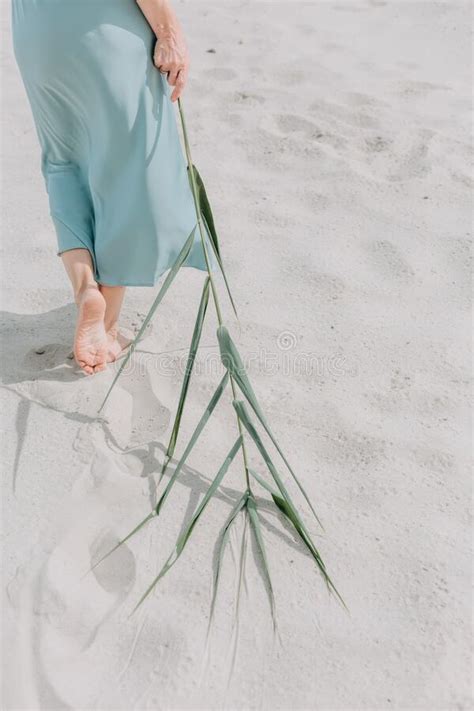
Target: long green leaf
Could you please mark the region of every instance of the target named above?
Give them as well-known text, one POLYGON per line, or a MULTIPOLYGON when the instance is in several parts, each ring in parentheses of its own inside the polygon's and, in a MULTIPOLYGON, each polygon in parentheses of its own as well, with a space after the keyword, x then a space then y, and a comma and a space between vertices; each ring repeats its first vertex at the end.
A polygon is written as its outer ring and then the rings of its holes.
POLYGON ((290 520, 293 525, 297 530, 299 534, 304 540, 305 544, 310 548, 311 552, 313 552, 311 547, 312 545, 311 541, 309 540, 301 527, 299 517, 294 517, 294 507, 289 506, 285 499, 268 484, 256 471, 249 467, 248 470, 251 475, 271 494, 272 498, 277 506, 290 520))
MULTIPOLYGON (((193 163, 192 167, 198 192, 198 200, 200 211, 206 222, 211 240, 213 244, 214 250, 219 257, 220 255, 220 248, 219 241, 211 208, 203 181, 196 166, 193 163)), ((190 181, 191 182, 190 175, 189 177, 190 181)))
POLYGON ((311 540, 307 534, 304 526, 300 518, 295 511, 294 505, 293 507, 267 483, 256 471, 249 467, 248 471, 271 495, 274 502, 280 510, 294 527, 313 557, 319 556, 311 540))
POLYGON ((211 625, 214 613, 216 599, 217 595, 220 576, 220 572, 222 564, 225 547, 229 537, 231 526, 239 513, 245 505, 250 492, 247 489, 232 510, 224 526, 218 546, 218 552, 214 576, 213 587, 213 593, 211 603, 209 620, 207 634, 209 635, 211 625))
MULTIPOLYGON (((221 255, 217 252, 213 241, 211 241, 214 251, 224 282, 228 296, 230 302, 234 313, 237 320, 240 323, 239 315, 237 309, 230 287, 226 272, 224 267, 221 255)), ((203 222, 207 229, 209 229, 206 220, 203 216, 203 222)))
POLYGON ((196 524, 210 500, 215 493, 242 444, 242 436, 239 436, 232 447, 198 507, 189 523, 178 539, 175 548, 165 563, 160 572, 155 578, 140 599, 133 611, 134 612, 143 602, 152 591, 161 578, 165 575, 176 562, 182 553, 196 524))
MULTIPOLYGON (((306 533, 304 528, 301 524, 301 520, 295 513, 294 509, 283 498, 276 495, 272 495, 275 503, 288 520, 294 527, 304 544, 315 559, 319 558, 319 554, 315 548, 313 543, 306 533)), ((326 582, 330 588, 336 595, 344 607, 348 609, 344 600, 328 576, 326 578, 326 582)))
POLYGON ((155 508, 156 513, 159 514, 161 509, 190 453, 220 399, 229 379, 229 374, 226 372, 215 391, 204 413, 200 419, 185 449, 183 454, 178 462, 174 471, 168 483, 155 508))
POLYGON ((274 464, 251 420, 247 412, 244 401, 232 401, 236 410, 240 420, 252 438, 267 466, 289 510, 291 511, 293 519, 298 522, 299 527, 305 535, 305 544, 307 540, 311 545, 309 549, 329 589, 332 589, 339 599, 345 604, 329 576, 327 572, 323 561, 292 501, 290 496, 274 464))
POLYGON ((242 587, 247 593, 247 586, 245 574, 246 572, 247 548, 247 539, 248 519, 249 517, 247 507, 243 508, 245 512, 240 551, 238 574, 238 582, 235 606, 235 611, 232 629, 233 639, 233 647, 231 660, 229 666, 227 678, 227 686, 228 688, 234 670, 237 653, 239 638, 240 626, 239 624, 240 620, 239 616, 242 587))
MULTIPOLYGON (((220 250, 219 241, 211 208, 203 181, 195 165, 192 166, 195 180, 199 209, 204 225, 209 236, 211 245, 223 277, 228 296, 234 312, 237 319, 239 319, 236 306, 232 295, 228 279, 224 267, 220 250)), ((191 175, 188 168, 188 177, 192 188, 192 184, 191 175)))
POLYGON ((207 309, 209 298, 209 292, 210 278, 206 277, 196 320, 194 328, 184 376, 181 389, 179 401, 172 431, 166 453, 160 476, 160 480, 164 474, 169 463, 174 454, 183 411, 191 376, 200 341, 204 321, 207 309))
POLYGON ((229 333, 225 326, 219 326, 217 333, 220 349, 222 363, 229 371, 237 383, 271 440, 280 455, 309 506, 315 518, 323 530, 325 530, 306 492, 283 453, 276 440, 265 418, 249 380, 243 362, 229 333))
POLYGON ((280 498, 278 493, 263 479, 256 471, 249 467, 248 470, 251 475, 258 481, 263 488, 264 488, 274 497, 276 496, 280 498))
MULTIPOLYGON (((269 454, 248 413, 244 402, 234 400, 233 405, 237 413, 240 420, 252 438, 267 466, 282 496, 294 510, 296 516, 298 516, 296 508, 292 502, 290 495, 283 482, 269 454)), ((324 565, 321 559, 321 563, 324 571, 324 565)), ((308 539, 310 537, 308 532, 308 539)), ((302 525, 305 529, 303 522, 302 525)))
POLYGON ((315 553, 313 545, 311 541, 307 536, 300 523, 299 517, 294 515, 294 507, 291 507, 284 498, 269 485, 256 471, 249 467, 248 470, 251 475, 270 493, 274 502, 280 510, 289 520, 296 530, 298 534, 302 539, 304 543, 309 549, 312 555, 315 553))
POLYGON ((257 545, 261 555, 263 566, 263 571, 267 587, 269 598, 273 624, 274 629, 276 632, 276 616, 274 595, 269 568, 267 556, 262 533, 255 497, 251 494, 248 498, 246 504, 249 515, 251 527, 253 531, 257 545))
MULTIPOLYGON (((266 482, 254 469, 249 467, 248 471, 260 484, 264 488, 270 493, 275 504, 293 526, 304 544, 308 549, 312 556, 317 560, 319 555, 311 540, 305 532, 305 528, 299 516, 295 514, 295 509, 266 482)), ((348 609, 344 601, 338 591, 334 590, 338 598, 345 608, 348 609)))
POLYGON ((236 317, 238 319, 238 314, 224 267, 221 254, 219 241, 212 211, 203 180, 195 165, 193 165, 196 182, 198 188, 199 202, 201 214, 204 222, 211 238, 211 243, 222 274, 230 301, 236 317))
POLYGON ((135 338, 128 348, 128 352, 123 360, 119 369, 116 374, 98 411, 100 413, 105 405, 110 395, 112 390, 134 351, 138 343, 141 339, 150 321, 182 265, 188 256, 194 240, 194 236, 197 225, 195 225, 182 248, 177 258, 168 273, 153 303, 140 328, 135 338))

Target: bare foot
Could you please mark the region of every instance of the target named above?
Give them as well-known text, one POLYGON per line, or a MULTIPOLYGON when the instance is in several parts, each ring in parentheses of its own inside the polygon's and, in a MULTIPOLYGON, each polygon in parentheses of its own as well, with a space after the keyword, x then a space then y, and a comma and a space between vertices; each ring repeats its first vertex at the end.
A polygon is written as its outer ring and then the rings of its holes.
POLYGON ((74 354, 76 361, 85 373, 90 375, 101 371, 106 368, 108 349, 108 341, 104 325, 104 318, 106 306, 105 299, 97 288, 92 286, 85 289, 78 302, 78 318, 76 328, 74 347, 74 354))
POLYGON ((121 334, 117 328, 112 328, 107 332, 108 346, 107 362, 114 362, 132 342, 132 340, 127 338, 121 334))

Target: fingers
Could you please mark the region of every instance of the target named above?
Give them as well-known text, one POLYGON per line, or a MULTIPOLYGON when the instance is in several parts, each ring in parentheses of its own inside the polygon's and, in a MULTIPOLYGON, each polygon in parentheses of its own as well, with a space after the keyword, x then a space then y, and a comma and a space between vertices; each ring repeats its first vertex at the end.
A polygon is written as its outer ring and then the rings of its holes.
POLYGON ((165 62, 159 63, 159 60, 154 63, 162 74, 167 75, 167 80, 170 86, 174 87, 171 97, 171 101, 176 101, 181 95, 187 80, 188 68, 186 65, 169 62, 165 62))
POLYGON ((177 79, 178 75, 183 68, 183 66, 177 66, 175 65, 169 70, 168 75, 168 82, 171 86, 175 86, 176 84, 177 79))
POLYGON ((186 82, 187 74, 184 69, 179 72, 175 83, 175 87, 172 93, 171 98, 172 102, 176 101, 181 95, 183 91, 186 82))
POLYGON ((171 101, 176 101, 181 95, 186 83, 188 70, 187 67, 183 66, 177 68, 176 65, 169 65, 163 64, 159 66, 160 73, 167 74, 167 80, 170 86, 175 87, 171 95, 171 101))
POLYGON ((187 79, 189 68, 189 55, 184 38, 178 35, 176 41, 172 42, 163 37, 156 41, 153 56, 153 60, 154 64, 161 73, 166 76, 168 84, 173 88, 171 96, 171 101, 176 101, 182 93, 187 79))
POLYGON ((184 64, 179 64, 175 62, 161 62, 157 61, 159 62, 155 62, 155 66, 158 68, 161 73, 168 75, 168 81, 171 85, 175 85, 178 73, 184 68, 184 64))

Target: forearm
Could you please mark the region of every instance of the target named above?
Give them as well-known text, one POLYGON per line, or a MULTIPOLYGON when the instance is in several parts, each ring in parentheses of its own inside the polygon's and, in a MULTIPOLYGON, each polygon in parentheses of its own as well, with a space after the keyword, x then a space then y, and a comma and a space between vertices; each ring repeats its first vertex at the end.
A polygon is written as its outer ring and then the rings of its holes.
POLYGON ((152 61, 162 74, 166 75, 168 82, 174 89, 171 95, 171 101, 176 101, 180 96, 186 83, 189 67, 189 56, 185 39, 178 20, 172 8, 169 0, 135 0, 157 38, 152 61))
POLYGON ((157 38, 170 40, 175 39, 177 35, 181 34, 181 28, 178 19, 171 6, 169 0, 136 0, 137 3, 157 38))

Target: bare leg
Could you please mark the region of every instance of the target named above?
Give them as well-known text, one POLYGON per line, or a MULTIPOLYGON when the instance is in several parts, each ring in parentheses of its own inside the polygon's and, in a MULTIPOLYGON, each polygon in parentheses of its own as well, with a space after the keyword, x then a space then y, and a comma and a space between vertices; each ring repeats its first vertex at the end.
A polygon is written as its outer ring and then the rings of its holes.
POLYGON ((118 322, 123 301, 125 293, 125 287, 117 286, 108 286, 99 284, 99 289, 104 298, 106 303, 105 322, 105 328, 107 332, 118 327, 118 322))
POLYGON ((62 253, 62 259, 73 288, 75 300, 78 307, 78 316, 74 344, 74 354, 77 364, 88 374, 93 374, 105 369, 107 361, 108 347, 108 341, 104 323, 106 308, 106 303, 94 278, 93 267, 90 252, 85 249, 73 249, 62 253))
POLYGON ((108 362, 112 362, 119 356, 122 351, 131 341, 127 339, 119 332, 118 322, 125 293, 125 287, 115 286, 99 285, 100 291, 106 302, 105 323, 105 328, 109 342, 108 362))

